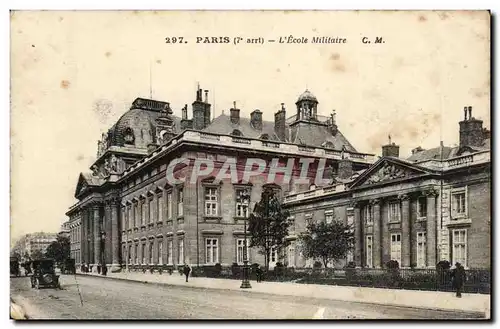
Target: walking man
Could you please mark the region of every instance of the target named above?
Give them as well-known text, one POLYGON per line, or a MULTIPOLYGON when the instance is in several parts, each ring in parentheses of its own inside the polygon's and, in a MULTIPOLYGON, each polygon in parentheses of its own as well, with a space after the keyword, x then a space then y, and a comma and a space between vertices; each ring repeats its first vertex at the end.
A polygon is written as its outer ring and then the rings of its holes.
POLYGON ((455 264, 455 268, 452 272, 452 275, 453 285, 456 290, 456 297, 460 298, 462 297, 461 293, 466 279, 466 275, 464 267, 458 262, 455 264))
POLYGON ((190 274, 191 269, 188 264, 185 264, 183 270, 184 275, 185 273, 186 278, 186 282, 188 282, 189 272, 190 274))

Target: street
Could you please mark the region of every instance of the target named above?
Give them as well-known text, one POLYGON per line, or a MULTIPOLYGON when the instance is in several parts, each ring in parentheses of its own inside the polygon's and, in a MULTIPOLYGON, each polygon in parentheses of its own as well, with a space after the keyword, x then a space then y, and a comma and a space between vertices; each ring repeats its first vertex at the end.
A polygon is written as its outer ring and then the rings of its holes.
POLYGON ((39 290, 31 289, 28 277, 11 278, 11 298, 24 309, 30 319, 450 319, 480 317, 468 314, 444 311, 426 310, 403 307, 388 306, 301 297, 294 297, 238 291, 159 285, 109 279, 97 277, 63 275, 60 277, 62 289, 43 288, 39 290))

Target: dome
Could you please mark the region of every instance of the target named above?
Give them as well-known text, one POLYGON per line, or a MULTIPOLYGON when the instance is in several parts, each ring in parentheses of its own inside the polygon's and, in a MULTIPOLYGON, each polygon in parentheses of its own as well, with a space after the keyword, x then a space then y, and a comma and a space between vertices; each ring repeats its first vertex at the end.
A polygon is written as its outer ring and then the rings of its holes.
POLYGON ((307 100, 311 101, 318 102, 316 97, 308 90, 306 88, 306 91, 300 95, 297 101, 297 103, 302 101, 307 100))
POLYGON ((147 148, 147 145, 154 142, 154 138, 156 131, 154 121, 159 115, 160 113, 136 108, 135 108, 128 111, 124 114, 122 116, 110 130, 111 138, 111 145, 126 146, 141 148, 147 148))

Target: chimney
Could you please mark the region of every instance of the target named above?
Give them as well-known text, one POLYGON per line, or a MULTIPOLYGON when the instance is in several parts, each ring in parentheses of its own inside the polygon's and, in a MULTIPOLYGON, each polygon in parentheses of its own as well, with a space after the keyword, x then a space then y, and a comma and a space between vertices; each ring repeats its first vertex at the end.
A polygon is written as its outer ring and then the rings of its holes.
POLYGON ((482 125, 484 121, 476 119, 472 116, 472 106, 465 106, 464 109, 464 120, 459 122, 459 146, 461 147, 466 146, 477 147, 482 145, 485 137, 484 131, 482 125), (468 111, 468 117, 466 116, 468 111))
POLYGON ((211 120, 211 110, 210 105, 208 102, 208 90, 205 90, 205 115, 204 126, 206 127, 210 124, 211 120))
POLYGON ((350 159, 342 158, 338 163, 338 167, 337 176, 340 179, 344 179, 342 180, 349 179, 353 174, 353 169, 352 162, 350 159))
POLYGON ((281 110, 275 113, 275 125, 274 129, 276 134, 281 141, 285 141, 287 140, 286 135, 286 110, 284 104, 285 103, 281 103, 281 110))
POLYGON ((237 109, 236 105, 236 101, 234 101, 233 104, 233 108, 230 109, 230 119, 231 123, 239 125, 240 123, 240 109, 237 109))
POLYGON ((333 110, 331 116, 331 117, 329 121, 330 124, 329 125, 330 131, 334 137, 338 132, 338 127, 336 124, 336 112, 337 111, 333 110))
POLYGON ((399 157, 399 145, 397 145, 393 142, 391 142, 391 137, 389 134, 389 142, 387 145, 383 145, 382 148, 382 157, 390 156, 391 157, 399 157))
POLYGON ((208 90, 205 90, 205 94, 206 100, 204 103, 202 99, 203 90, 198 85, 198 89, 196 95, 196 100, 192 104, 192 109, 193 113, 192 120, 192 128, 196 130, 202 130, 210 124, 210 109, 211 105, 208 102, 208 90))
POLYGON ((252 112, 251 111, 250 118, 252 127, 257 130, 262 130, 262 112, 259 110, 257 109, 252 112))
POLYGON ((188 119, 187 109, 187 105, 186 103, 182 110, 182 118, 180 123, 181 127, 181 130, 190 129, 194 128, 193 127, 193 121, 188 119))

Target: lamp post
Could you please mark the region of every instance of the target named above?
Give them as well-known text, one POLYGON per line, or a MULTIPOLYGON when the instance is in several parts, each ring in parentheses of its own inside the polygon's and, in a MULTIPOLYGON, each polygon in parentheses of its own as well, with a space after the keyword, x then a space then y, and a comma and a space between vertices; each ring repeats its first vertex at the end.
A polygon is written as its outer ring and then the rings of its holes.
POLYGON ((244 234, 243 255, 243 259, 244 263, 243 270, 243 277, 242 282, 240 288, 251 288, 251 285, 249 281, 249 272, 247 246, 247 221, 248 217, 247 213, 248 205, 250 198, 249 190, 245 189, 240 193, 239 197, 239 201, 241 202, 243 209, 243 213, 245 217, 244 220, 244 234))
POLYGON ((100 251, 101 253, 100 257, 101 265, 101 271, 102 275, 106 275, 107 273, 107 267, 105 262, 104 251, 106 235, 106 231, 102 231, 100 232, 101 236, 101 246, 100 251))

